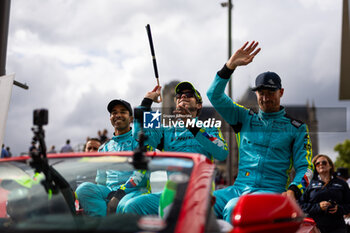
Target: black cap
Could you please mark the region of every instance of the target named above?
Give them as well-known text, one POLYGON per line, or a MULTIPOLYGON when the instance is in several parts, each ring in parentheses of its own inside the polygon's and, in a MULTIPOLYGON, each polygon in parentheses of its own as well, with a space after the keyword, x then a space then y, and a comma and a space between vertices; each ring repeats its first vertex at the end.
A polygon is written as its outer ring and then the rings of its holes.
POLYGON ((111 113, 113 109, 116 105, 122 105, 127 108, 128 112, 129 110, 129 115, 132 115, 133 113, 131 105, 126 101, 125 101, 121 99, 115 99, 111 101, 110 102, 107 107, 108 112, 111 113))
POLYGON ((192 90, 195 95, 196 100, 197 98, 198 103, 202 103, 202 98, 199 91, 195 89, 193 85, 189 82, 180 82, 175 88, 175 94, 179 94, 178 93, 183 91, 184 90, 192 90))
POLYGON ((339 167, 336 172, 336 175, 344 178, 347 179, 349 178, 348 172, 348 168, 343 167, 339 167))
POLYGON ((273 90, 281 89, 281 80, 279 76, 276 73, 268 71, 258 75, 255 82, 256 88, 255 86, 252 90, 254 91, 262 89, 266 89, 273 90))

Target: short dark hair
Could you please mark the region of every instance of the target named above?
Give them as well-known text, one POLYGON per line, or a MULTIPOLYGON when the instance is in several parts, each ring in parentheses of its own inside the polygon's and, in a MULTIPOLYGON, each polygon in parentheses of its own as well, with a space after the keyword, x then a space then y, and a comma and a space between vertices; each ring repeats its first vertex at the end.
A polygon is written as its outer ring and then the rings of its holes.
POLYGON ((99 143, 101 147, 102 143, 101 140, 97 138, 92 138, 88 137, 88 138, 85 144, 84 143, 83 151, 85 152, 87 144, 89 141, 95 141, 99 143))
POLYGON ((92 141, 96 141, 100 143, 101 143, 100 139, 96 138, 89 138, 87 141, 87 142, 92 141))

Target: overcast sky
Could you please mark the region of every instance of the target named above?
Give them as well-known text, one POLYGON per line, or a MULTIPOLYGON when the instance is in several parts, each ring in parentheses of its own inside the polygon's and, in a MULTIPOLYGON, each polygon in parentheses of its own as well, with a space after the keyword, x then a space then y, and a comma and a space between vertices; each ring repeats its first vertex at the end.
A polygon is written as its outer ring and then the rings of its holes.
MULTIPOLYGON (((32 111, 37 108, 49 108, 49 125, 45 127, 46 131, 47 146, 55 145, 58 150, 63 146, 66 139, 70 138, 73 146, 84 142, 87 136, 97 136, 97 130, 108 128, 111 137, 112 130, 106 106, 111 99, 118 98, 126 99, 134 106, 138 105, 146 92, 152 89, 156 83, 154 77, 150 52, 145 25, 151 25, 161 84, 163 86, 173 80, 190 81, 203 93, 204 105, 210 105, 205 93, 216 73, 227 60, 227 8, 221 7, 219 0, 178 0, 174 1, 154 0, 143 1, 107 0, 87 0, 83 1, 69 0, 11 0, 11 6, 7 61, 7 74, 16 73, 15 80, 28 84, 30 90, 24 90, 18 87, 13 88, 4 141, 5 145, 10 146, 15 155, 28 150, 31 141, 32 111)), ((251 64, 245 67, 238 67, 233 76, 233 99, 239 99, 249 86, 254 86, 255 77, 260 73, 266 71, 275 71, 281 76, 285 94, 282 99, 282 104, 301 105, 314 102, 317 108, 345 107, 349 116, 350 101, 338 101, 340 64, 342 0, 233 0, 233 52, 246 41, 258 40, 262 50, 251 64)), ((332 132, 320 134, 320 152, 326 153, 335 158, 334 145, 350 137, 348 125, 344 132, 332 132)))

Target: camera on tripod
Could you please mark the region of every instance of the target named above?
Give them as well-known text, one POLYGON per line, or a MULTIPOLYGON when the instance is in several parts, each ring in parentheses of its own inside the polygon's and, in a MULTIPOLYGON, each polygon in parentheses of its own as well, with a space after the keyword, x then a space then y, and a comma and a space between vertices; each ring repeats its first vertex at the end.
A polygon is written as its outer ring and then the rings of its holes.
POLYGON ((38 150, 36 150, 30 151, 33 158, 39 157, 41 156, 46 157, 46 147, 44 137, 45 139, 45 132, 43 128, 43 125, 47 125, 48 123, 48 110, 46 109, 35 109, 33 112, 33 123, 35 127, 31 128, 34 134, 32 142, 36 144, 38 141, 39 145, 39 146, 38 150))
POLYGON ((33 112, 33 124, 37 126, 41 126, 49 124, 48 123, 48 110, 46 109, 35 109, 33 112))

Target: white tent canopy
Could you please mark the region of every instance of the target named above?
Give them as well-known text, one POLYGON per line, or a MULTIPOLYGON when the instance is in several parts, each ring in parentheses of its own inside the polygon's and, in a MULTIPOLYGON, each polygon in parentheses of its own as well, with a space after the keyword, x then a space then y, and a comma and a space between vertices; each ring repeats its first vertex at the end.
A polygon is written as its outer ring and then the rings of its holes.
POLYGON ((12 90, 14 79, 15 74, 10 75, 1 76, 0 79, 0 145, 2 145, 3 144, 6 126, 6 123, 8 112, 10 101, 12 90))

